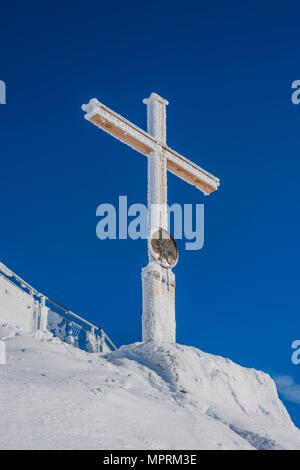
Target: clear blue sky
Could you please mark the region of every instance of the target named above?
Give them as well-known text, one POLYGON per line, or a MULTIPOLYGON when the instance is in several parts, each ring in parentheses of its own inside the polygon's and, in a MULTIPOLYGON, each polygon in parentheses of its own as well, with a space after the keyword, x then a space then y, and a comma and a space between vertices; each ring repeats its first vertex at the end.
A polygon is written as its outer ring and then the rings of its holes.
MULTIPOLYGON (((1 197, 0 259, 39 290, 104 328, 118 345, 139 341, 141 337, 141 269, 147 262, 145 241, 101 241, 96 238, 96 207, 103 202, 116 203, 119 195, 127 195, 129 203, 146 202, 146 159, 85 121, 80 106, 94 96, 141 127, 146 128, 146 108, 141 101, 153 90, 168 100, 168 144, 221 179, 220 190, 208 197, 175 177, 169 175, 169 203, 205 203, 205 246, 200 252, 185 251, 179 242, 180 260, 175 270, 177 282, 176 301, 177 341, 228 357, 238 363, 274 374, 290 375, 300 384, 300 367, 291 363, 291 342, 300 338, 299 317, 299 159, 300 107, 291 103, 291 82, 299 78, 299 6, 296 2, 155 2, 87 2, 2 2, 0 36, 1 51, 0 78, 7 84, 7 104, 0 107, 1 197)), ((296 423, 300 426, 300 404, 285 402, 296 423)))

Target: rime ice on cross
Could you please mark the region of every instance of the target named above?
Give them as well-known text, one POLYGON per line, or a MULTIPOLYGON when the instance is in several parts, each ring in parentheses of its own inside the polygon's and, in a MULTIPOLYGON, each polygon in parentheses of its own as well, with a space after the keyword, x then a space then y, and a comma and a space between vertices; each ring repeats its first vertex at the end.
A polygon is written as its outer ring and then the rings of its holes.
POLYGON ((165 342, 175 342, 175 277, 171 269, 163 268, 152 256, 149 247, 151 232, 160 227, 168 231, 167 196, 167 170, 201 190, 205 194, 209 194, 217 189, 219 185, 219 179, 204 170, 170 148, 166 144, 166 106, 168 102, 153 92, 149 97, 143 101, 147 106, 147 133, 102 104, 97 99, 93 99, 81 108, 86 112, 85 118, 97 126, 133 148, 144 155, 148 157, 148 249, 149 263, 142 271, 143 302, 142 321, 142 335, 143 341, 151 340, 165 342))

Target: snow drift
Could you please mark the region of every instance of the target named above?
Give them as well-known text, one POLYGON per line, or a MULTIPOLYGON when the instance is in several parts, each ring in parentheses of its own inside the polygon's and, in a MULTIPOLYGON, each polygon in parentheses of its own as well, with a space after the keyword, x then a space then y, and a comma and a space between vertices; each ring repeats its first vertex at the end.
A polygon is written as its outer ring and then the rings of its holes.
POLYGON ((274 382, 267 374, 240 366, 227 359, 205 353, 195 348, 174 344, 146 342, 124 346, 117 351, 104 354, 93 354, 81 351, 53 337, 49 332, 32 334, 4 326, 0 328, 0 338, 6 342, 7 352, 7 365, 0 365, 0 448, 5 449, 271 449, 300 449, 300 432, 293 424, 286 410, 278 397, 274 382))

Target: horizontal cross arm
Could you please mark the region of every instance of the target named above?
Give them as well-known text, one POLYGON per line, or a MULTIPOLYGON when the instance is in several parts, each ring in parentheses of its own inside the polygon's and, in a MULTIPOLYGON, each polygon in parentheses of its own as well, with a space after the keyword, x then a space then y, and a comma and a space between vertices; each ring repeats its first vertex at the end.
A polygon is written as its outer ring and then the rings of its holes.
POLYGON ((98 127, 117 138, 119 140, 141 153, 147 156, 155 149, 156 144, 156 140, 147 133, 104 105, 94 98, 86 105, 82 105, 82 110, 86 112, 84 117, 98 127))
POLYGON ((205 195, 207 195, 217 190, 220 183, 218 178, 207 172, 197 165, 187 159, 173 150, 167 147, 163 148, 167 158, 167 167, 169 171, 179 177, 185 181, 201 190, 205 195))
POLYGON ((205 194, 209 194, 218 189, 219 184, 219 179, 207 172, 178 153, 158 141, 152 136, 104 105, 94 98, 86 105, 82 105, 82 108, 86 113, 84 117, 95 125, 118 139, 144 155, 148 156, 151 152, 159 150, 167 157, 167 169, 177 176, 201 190, 205 194))

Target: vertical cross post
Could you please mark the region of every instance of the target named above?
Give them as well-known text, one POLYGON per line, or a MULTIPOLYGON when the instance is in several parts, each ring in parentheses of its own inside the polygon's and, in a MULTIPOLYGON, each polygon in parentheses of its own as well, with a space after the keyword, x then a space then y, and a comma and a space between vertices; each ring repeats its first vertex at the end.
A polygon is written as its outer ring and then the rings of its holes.
POLYGON ((94 98, 86 105, 82 105, 82 109, 86 112, 85 118, 99 128, 103 130, 148 158, 148 251, 149 263, 142 271, 143 300, 142 321, 143 341, 151 340, 165 342, 175 342, 175 277, 171 270, 162 266, 152 255, 150 240, 155 229, 162 228, 168 232, 167 179, 167 170, 201 190, 206 195, 218 189, 219 179, 212 175, 170 148, 166 146, 166 111, 167 101, 155 93, 151 93, 150 97, 143 100, 147 107, 147 133, 94 98))
POLYGON ((157 143, 155 150, 150 153, 148 157, 148 247, 149 265, 142 269, 143 299, 142 328, 142 333, 143 341, 151 340, 165 342, 175 342, 175 277, 171 270, 164 268, 152 257, 150 249, 150 241, 151 235, 155 229, 162 228, 168 231, 167 190, 167 161, 160 144, 166 144, 166 107, 169 102, 153 92, 149 98, 142 100, 147 106, 147 132, 156 139, 157 143))
MULTIPOLYGON (((168 231, 167 196, 167 167, 166 156, 162 153, 161 148, 158 143, 156 150, 150 153, 148 160, 148 239, 154 229, 161 227, 168 231)), ((142 100, 147 106, 147 132, 151 135, 161 144, 166 144, 166 107, 169 102, 155 93, 152 93, 149 98, 142 100)), ((150 251, 149 253, 149 261, 151 261, 150 251)))

